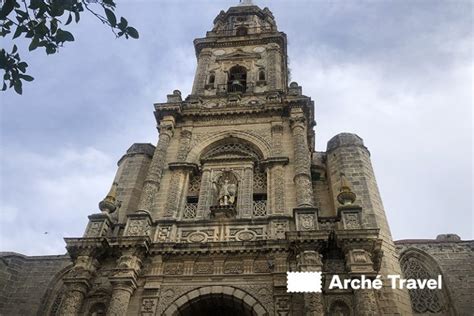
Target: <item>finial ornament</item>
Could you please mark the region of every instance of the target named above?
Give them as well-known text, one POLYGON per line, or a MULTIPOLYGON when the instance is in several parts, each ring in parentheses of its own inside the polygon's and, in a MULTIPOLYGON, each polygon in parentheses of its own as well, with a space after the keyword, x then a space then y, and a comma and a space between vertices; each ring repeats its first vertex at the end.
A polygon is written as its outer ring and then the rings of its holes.
POLYGON ((253 0, 240 0, 240 4, 239 5, 243 6, 250 5, 254 5, 252 1, 253 0))
POLYGON ((113 213, 117 208, 119 203, 117 203, 116 196, 116 191, 118 184, 114 182, 109 192, 105 198, 99 203, 99 208, 102 212, 107 213, 113 213))
POLYGON ((341 192, 337 195, 337 198, 338 202, 342 205, 349 205, 353 204, 356 199, 356 194, 351 190, 350 185, 344 173, 340 173, 340 187, 339 191, 341 192))

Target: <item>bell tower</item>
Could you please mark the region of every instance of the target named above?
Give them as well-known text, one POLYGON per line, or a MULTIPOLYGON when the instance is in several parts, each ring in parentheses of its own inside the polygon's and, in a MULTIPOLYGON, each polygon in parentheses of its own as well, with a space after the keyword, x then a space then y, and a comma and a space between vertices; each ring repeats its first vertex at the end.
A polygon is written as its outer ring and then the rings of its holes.
POLYGON ((273 90, 285 90, 288 83, 286 48, 286 35, 278 30, 274 17, 268 8, 260 9, 256 6, 243 3, 237 7, 232 7, 227 12, 221 11, 214 21, 214 28, 207 33, 206 37, 194 41, 198 64, 193 87, 193 94, 209 96, 222 95, 226 93, 241 92, 260 93, 273 90), (230 47, 237 47, 232 52, 228 51, 230 47))
POLYGON ((296 82, 288 83, 287 38, 278 28, 273 15, 268 8, 261 9, 247 0, 219 13, 206 37, 194 39, 197 67, 191 94, 185 98, 178 89, 167 96, 167 102, 153 104, 159 134, 157 144, 134 144, 119 161, 119 168, 110 191, 99 206, 101 213, 91 214, 83 238, 66 238, 68 251, 74 263, 72 270, 62 279, 66 287, 60 313, 67 315, 87 314, 97 304, 110 315, 213 315, 218 312, 225 315, 355 315, 395 314, 411 315, 408 292, 391 290, 387 284, 378 296, 374 290, 329 290, 326 282, 322 293, 287 293, 286 276, 287 271, 321 272, 327 281, 335 274, 347 279, 400 273, 400 268, 371 165, 369 153, 359 136, 351 134, 338 134, 328 143, 327 152, 315 152, 314 103, 296 82))

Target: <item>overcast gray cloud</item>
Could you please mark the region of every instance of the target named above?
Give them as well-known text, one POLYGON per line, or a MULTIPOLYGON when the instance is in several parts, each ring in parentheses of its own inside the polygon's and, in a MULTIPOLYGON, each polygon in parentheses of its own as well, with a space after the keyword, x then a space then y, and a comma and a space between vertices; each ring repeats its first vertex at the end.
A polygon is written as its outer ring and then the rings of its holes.
MULTIPOLYGON (((381 2, 329 1, 262 1, 255 2, 274 11, 280 29, 288 34, 292 76, 316 102, 317 150, 324 151, 329 138, 342 131, 354 132, 363 137, 370 151, 394 238, 433 238, 440 233, 455 232, 465 239, 472 239, 472 90, 472 3, 468 1, 385 1, 381 2)), ((140 40, 115 40, 110 32, 91 17, 86 17, 73 29, 76 40, 52 57, 38 51, 29 54, 22 44, 21 52, 31 65, 29 69, 37 80, 24 86, 24 95, 20 97, 10 91, 0 95, 1 150, 0 213, 0 249, 32 254, 55 254, 64 252, 63 236, 82 236, 89 214, 97 211, 97 204, 107 192, 116 170, 116 162, 133 142, 156 142, 157 136, 153 114, 153 102, 162 102, 173 89, 180 89, 185 96, 190 92, 195 68, 195 58, 192 39, 203 36, 212 26, 212 21, 221 9, 226 9, 238 1, 119 1, 118 9, 140 32, 140 40)))

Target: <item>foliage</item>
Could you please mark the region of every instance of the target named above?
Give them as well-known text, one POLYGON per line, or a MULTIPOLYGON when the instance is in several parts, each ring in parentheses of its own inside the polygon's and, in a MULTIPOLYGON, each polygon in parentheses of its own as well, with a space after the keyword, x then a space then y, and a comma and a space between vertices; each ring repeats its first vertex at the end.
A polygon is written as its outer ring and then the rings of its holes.
MULTIPOLYGON (((78 23, 83 12, 87 11, 92 14, 104 24, 108 25, 117 38, 121 37, 138 39, 139 35, 136 29, 128 25, 128 21, 124 17, 117 18, 114 12, 116 7, 115 0, 0 0, 1 5, 0 12, 0 36, 5 37, 12 33, 12 40, 23 37, 29 40, 29 51, 44 47, 46 54, 55 54, 65 43, 74 41, 74 36, 64 28, 73 22, 78 23)), ((0 69, 4 69, 2 91, 13 87, 18 94, 22 94, 22 81, 32 81, 33 77, 26 74, 28 64, 21 60, 16 44, 9 53, 5 48, 0 48, 0 69)))

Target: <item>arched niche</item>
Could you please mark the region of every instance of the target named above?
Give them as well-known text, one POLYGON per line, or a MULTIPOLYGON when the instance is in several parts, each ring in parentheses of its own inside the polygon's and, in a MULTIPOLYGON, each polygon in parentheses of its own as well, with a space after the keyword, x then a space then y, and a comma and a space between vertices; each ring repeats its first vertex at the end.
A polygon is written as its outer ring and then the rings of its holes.
POLYGON ((217 133, 207 138, 193 147, 187 156, 186 161, 190 163, 200 164, 200 160, 203 155, 213 148, 220 145, 224 143, 230 143, 239 142, 248 146, 262 158, 260 159, 265 159, 269 157, 270 153, 270 145, 258 137, 247 132, 241 131, 231 130, 233 131, 226 131, 217 133))

